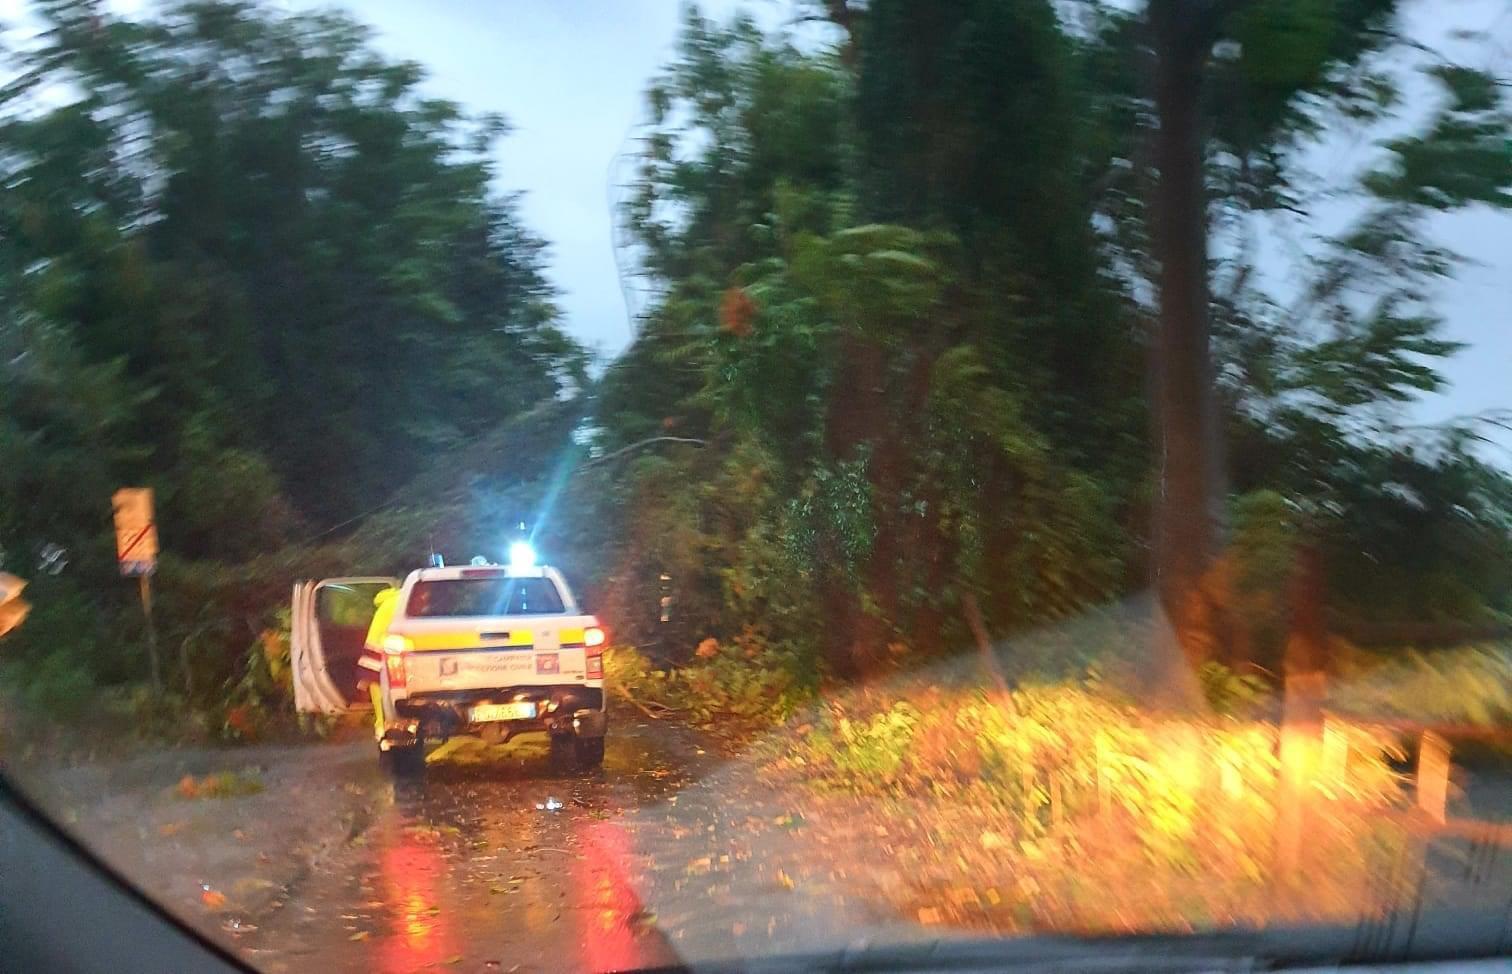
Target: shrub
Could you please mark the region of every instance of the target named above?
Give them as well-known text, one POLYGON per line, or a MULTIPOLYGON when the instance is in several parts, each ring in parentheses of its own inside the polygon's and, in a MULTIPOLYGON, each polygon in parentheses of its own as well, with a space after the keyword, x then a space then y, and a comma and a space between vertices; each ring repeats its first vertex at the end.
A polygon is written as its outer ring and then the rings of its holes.
POLYGON ((696 721, 706 722, 722 717, 772 724, 785 719, 810 698, 817 681, 813 663, 798 649, 783 644, 769 645, 759 633, 748 628, 729 643, 720 645, 709 655, 694 664, 675 671, 670 682, 675 697, 696 721))
POLYGON ((783 721, 814 697, 818 682, 817 667, 808 654, 788 646, 771 646, 757 633, 748 629, 726 645, 706 639, 703 652, 689 665, 673 670, 656 670, 643 654, 630 647, 614 647, 606 657, 606 682, 613 690, 644 703, 653 703, 685 713, 699 723, 733 720, 747 725, 769 725, 783 721))
MULTIPOLYGON (((1187 864, 1218 859, 1239 864, 1265 841, 1275 820, 1280 780, 1278 729, 1273 724, 1224 718, 1193 720, 1156 717, 1085 682, 1024 686, 1005 695, 979 690, 922 690, 904 699, 864 700, 850 709, 835 703, 821 711, 808 735, 783 740, 787 765, 802 766, 806 780, 856 794, 937 794, 993 804, 1024 838, 1052 834, 1091 816, 1129 830, 1152 861, 1187 864)), ((1315 743, 1306 760, 1314 770, 1306 790, 1314 799, 1378 807, 1398 798, 1398 781, 1385 760, 1391 740, 1367 728, 1331 721, 1325 742, 1315 743)))
POLYGON ((828 763, 838 775, 852 782, 894 782, 902 768, 907 765, 913 743, 922 722, 922 713, 907 701, 899 701, 886 709, 865 718, 856 719, 840 716, 813 731, 805 742, 807 750, 828 763))
POLYGON ((1486 727, 1512 725, 1512 646, 1501 644, 1425 653, 1406 651, 1385 662, 1362 666, 1334 681, 1328 702, 1341 712, 1385 719, 1402 719, 1427 722, 1460 723, 1486 727))
POLYGON ((54 720, 70 718, 86 712, 96 693, 96 688, 89 672, 79 665, 73 654, 59 651, 31 660, 10 664, 5 671, 5 683, 15 688, 16 701, 28 711, 54 720))
POLYGON ((1243 716, 1252 714, 1272 697, 1271 688, 1265 680, 1255 674, 1241 674, 1218 662, 1210 661, 1203 664, 1198 671, 1198 678, 1205 700, 1215 714, 1230 716, 1243 716))

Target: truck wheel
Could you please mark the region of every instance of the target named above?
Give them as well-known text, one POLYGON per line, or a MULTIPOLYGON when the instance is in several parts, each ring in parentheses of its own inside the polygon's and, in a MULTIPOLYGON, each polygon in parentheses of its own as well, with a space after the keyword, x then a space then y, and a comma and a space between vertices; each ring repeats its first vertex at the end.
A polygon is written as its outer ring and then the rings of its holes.
POLYGON ((585 770, 601 766, 605 756, 605 740, 603 737, 575 739, 575 756, 578 767, 585 770))
POLYGON ((570 770, 575 766, 576 760, 575 742, 572 734, 552 734, 550 738, 550 761, 553 769, 560 771, 570 770))
POLYGON ((380 751, 380 765, 392 778, 413 778, 422 775, 425 769, 425 753, 423 741, 417 741, 412 744, 380 751))

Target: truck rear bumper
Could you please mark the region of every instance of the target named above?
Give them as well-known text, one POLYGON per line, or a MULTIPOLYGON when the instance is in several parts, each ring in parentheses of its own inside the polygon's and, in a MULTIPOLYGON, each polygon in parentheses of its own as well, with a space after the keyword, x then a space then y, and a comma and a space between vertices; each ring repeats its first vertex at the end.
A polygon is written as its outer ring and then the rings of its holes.
POLYGON ((472 734, 505 739, 525 732, 570 733, 585 737, 602 737, 606 729, 602 688, 574 685, 516 687, 482 690, 422 692, 394 701, 397 716, 418 722, 424 735, 442 738, 463 734, 472 734), (527 701, 536 703, 536 717, 479 724, 471 719, 472 708, 487 704, 517 703, 527 701))

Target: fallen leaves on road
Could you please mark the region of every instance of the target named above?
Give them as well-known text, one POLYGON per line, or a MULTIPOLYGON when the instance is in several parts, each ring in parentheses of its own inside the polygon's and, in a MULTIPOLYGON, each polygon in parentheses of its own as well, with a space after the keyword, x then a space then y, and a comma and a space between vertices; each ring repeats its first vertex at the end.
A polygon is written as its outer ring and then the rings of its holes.
POLYGON ((369 931, 359 931, 352 934, 348 937, 348 940, 355 942, 368 940, 371 935, 369 931))
POLYGON ((249 771, 234 772, 225 771, 214 773, 198 778, 191 774, 183 775, 175 789, 179 797, 186 799, 216 799, 249 795, 261 792, 265 786, 255 772, 249 771))
POLYGON ((236 880, 232 888, 234 893, 239 896, 245 896, 275 888, 278 884, 264 877, 252 876, 236 880))
POLYGON ((224 909, 227 905, 227 898, 224 894, 214 890, 208 889, 203 889, 201 895, 202 902, 205 907, 212 910, 219 910, 224 909))

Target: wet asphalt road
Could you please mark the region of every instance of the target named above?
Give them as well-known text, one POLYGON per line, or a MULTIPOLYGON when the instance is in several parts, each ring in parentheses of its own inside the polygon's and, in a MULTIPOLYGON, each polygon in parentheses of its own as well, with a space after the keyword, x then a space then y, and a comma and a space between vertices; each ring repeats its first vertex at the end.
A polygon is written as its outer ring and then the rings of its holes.
MULTIPOLYGON (((865 944, 923 943, 972 933, 970 926, 926 920, 881 894, 938 880, 946 898, 961 882, 965 863, 938 859, 923 804, 821 798, 761 774, 764 749, 721 755, 702 734, 679 724, 618 716, 612 718, 605 768, 581 775, 552 768, 544 739, 529 737, 497 748, 458 740, 431 755, 426 779, 396 786, 383 781, 366 746, 249 749, 234 753, 268 786, 261 793, 226 801, 187 801, 176 794, 179 777, 238 767, 225 752, 173 752, 131 762, 105 775, 91 767, 60 774, 58 812, 101 845, 120 870, 258 968, 269 972, 546 971, 614 970, 815 953, 852 959, 865 944)), ((1361 916, 1362 929, 1428 929, 1437 909, 1456 932, 1465 930, 1467 908, 1489 905, 1504 923, 1512 889, 1512 842, 1491 838, 1507 828, 1512 788, 1505 774, 1456 772, 1455 829, 1446 831, 1414 868, 1429 864, 1431 877, 1389 894, 1427 896, 1425 912, 1414 899, 1361 916)))
POLYGON ((622 722, 612 726, 604 768, 582 774, 552 768, 544 739, 522 738, 501 747, 457 740, 432 753, 424 780, 383 786, 372 821, 351 842, 331 855, 249 930, 234 936, 236 950, 259 970, 341 972, 615 970, 677 963, 679 959, 637 896, 630 871, 638 851, 624 823, 627 814, 673 800, 676 792, 716 763, 695 733, 680 727, 622 722))

